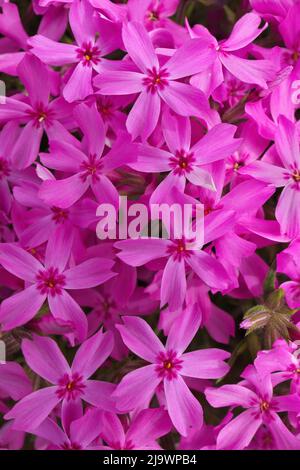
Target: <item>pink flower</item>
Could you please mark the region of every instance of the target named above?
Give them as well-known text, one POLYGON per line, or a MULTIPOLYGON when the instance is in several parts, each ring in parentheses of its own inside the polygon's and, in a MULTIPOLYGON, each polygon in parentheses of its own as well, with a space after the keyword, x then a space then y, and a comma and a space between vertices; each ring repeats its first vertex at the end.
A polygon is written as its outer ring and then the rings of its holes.
POLYGON ((94 10, 87 0, 74 0, 70 9, 69 19, 71 28, 77 44, 66 44, 56 42, 42 35, 37 35, 32 37, 28 40, 28 44, 32 47, 31 52, 42 60, 46 64, 58 66, 75 63, 76 65, 63 91, 64 98, 69 102, 77 100, 81 100, 93 93, 92 81, 93 71, 102 71, 105 60, 103 57, 111 52, 118 47, 120 41, 116 32, 116 28, 112 22, 105 20, 94 14, 94 10), (100 33, 98 38, 95 37, 100 33))
POLYGON ((21 80, 25 86, 29 96, 21 100, 19 95, 6 98, 4 103, 0 103, 0 121, 6 123, 10 121, 25 124, 17 140, 10 150, 10 158, 16 169, 23 169, 28 167, 33 163, 38 155, 44 130, 50 138, 55 135, 60 137, 66 132, 61 122, 70 112, 70 106, 63 99, 59 98, 49 102, 50 91, 53 84, 54 76, 39 59, 30 54, 26 54, 18 66, 18 73, 21 80))
POLYGON ((29 379, 22 368, 18 363, 12 362, 8 362, 4 363, 0 363, 0 397, 11 397, 15 401, 19 400, 24 397, 31 393, 32 389, 31 383, 29 379))
POLYGON ((157 444, 156 440, 169 432, 172 428, 172 424, 169 418, 168 413, 161 408, 154 409, 145 409, 139 412, 124 429, 123 424, 116 414, 105 412, 102 413, 101 421, 102 429, 100 435, 106 445, 101 447, 104 450, 139 450, 154 449, 158 450, 162 448, 157 444))
POLYGON ((42 161, 45 165, 60 171, 75 174, 65 179, 58 180, 51 178, 45 180, 40 189, 39 195, 46 203, 65 209, 73 205, 90 187, 100 203, 109 203, 118 208, 119 200, 118 191, 106 175, 125 164, 135 160, 135 152, 128 135, 122 133, 112 149, 103 156, 105 144, 105 128, 102 119, 95 106, 89 107, 85 103, 77 106, 74 112, 76 119, 86 138, 87 148, 83 149, 79 142, 70 135, 70 142, 53 140, 50 146, 50 154, 42 154, 42 161))
POLYGON ((3 243, 0 247, 0 262, 5 269, 26 282, 26 288, 3 301, 0 308, 0 321, 4 331, 26 323, 34 317, 47 298, 52 315, 72 327, 77 338, 81 341, 87 336, 87 320, 81 308, 65 289, 85 289, 101 284, 115 275, 111 270, 113 262, 107 259, 95 258, 90 259, 74 267, 66 269, 70 254, 72 243, 71 236, 61 229, 56 232, 56 238, 48 242, 45 257, 45 264, 41 264, 35 257, 16 245, 3 243))
POLYGON ((272 384, 275 386, 283 382, 290 381, 291 389, 291 393, 297 393, 299 396, 300 388, 300 362, 299 345, 291 342, 287 343, 283 338, 275 341, 271 350, 263 351, 259 351, 255 363, 256 368, 260 370, 265 374, 272 373, 272 384))
POLYGON ((95 78, 94 83, 99 89, 99 93, 105 95, 124 95, 136 93, 141 93, 127 119, 127 129, 135 140, 139 135, 144 141, 150 136, 156 127, 159 119, 162 101, 179 115, 201 117, 210 125, 215 122, 215 113, 211 110, 204 94, 199 90, 177 80, 194 74, 202 70, 206 70, 211 62, 210 49, 206 41, 198 40, 188 40, 165 64, 161 65, 147 32, 141 24, 134 22, 123 25, 123 40, 128 53, 138 71, 125 70, 115 71, 108 70, 95 78))
MULTIPOLYGON (((198 247, 194 247, 186 238, 169 240, 157 238, 142 238, 137 239, 130 239, 117 242, 114 246, 122 251, 117 256, 124 262, 132 266, 141 266, 154 260, 162 258, 168 258, 163 273, 161 284, 161 291, 160 303, 162 308, 168 303, 170 311, 174 311, 182 306, 186 293, 186 270, 193 272, 205 283, 215 290, 227 289, 229 281, 225 270, 222 264, 212 256, 198 247)), ((211 237, 217 236, 217 232, 212 230, 207 225, 206 240, 207 243, 211 241, 211 237)), ((225 222, 233 215, 232 211, 221 215, 216 220, 225 222)), ((226 231, 226 225, 219 226, 219 230, 226 231)))
POLYGON ((71 368, 53 339, 34 335, 33 341, 25 339, 22 343, 22 350, 27 363, 33 371, 52 385, 29 394, 21 400, 5 415, 5 419, 14 419, 14 428, 18 430, 32 431, 41 424, 58 404, 62 402, 62 412, 66 415, 76 408, 81 409, 81 400, 108 411, 114 411, 115 407, 110 396, 116 386, 112 384, 96 380, 87 380, 100 367, 109 356, 113 347, 112 335, 100 331, 82 344, 76 353, 71 368))
POLYGON ((264 16, 269 16, 274 17, 277 19, 284 19, 287 14, 290 8, 293 4, 294 0, 283 0, 285 1, 279 0, 250 0, 250 4, 252 8, 260 14, 264 16))
POLYGON ((184 192, 186 180, 197 186, 201 186, 214 191, 216 190, 214 182, 210 172, 205 169, 205 165, 224 159, 237 149, 241 143, 241 139, 234 139, 233 137, 236 130, 234 126, 227 124, 219 124, 209 130, 205 136, 193 145, 191 145, 191 124, 188 118, 177 116, 166 111, 163 116, 163 133, 169 151, 145 144, 139 145, 138 152, 137 161, 129 165, 134 169, 139 171, 148 173, 169 172, 168 176, 157 186, 150 199, 150 203, 158 203, 165 202, 171 188, 176 187, 184 192))
POLYGON ((46 450, 99 450, 100 446, 94 442, 99 436, 101 429, 101 421, 102 411, 98 408, 89 408, 84 415, 78 418, 74 412, 73 419, 70 423, 64 421, 64 430, 54 421, 48 418, 34 430, 34 434, 47 442, 46 450))
POLYGON ((291 239, 300 235, 300 214, 298 210, 300 202, 300 156, 298 135, 296 125, 289 120, 285 116, 280 116, 278 120, 278 129, 275 136, 275 147, 277 154, 271 153, 268 160, 266 155, 263 160, 254 162, 243 170, 240 173, 250 175, 259 180, 271 183, 278 187, 285 187, 280 197, 276 208, 275 215, 281 226, 281 233, 288 235, 291 239))
POLYGON ((249 366, 243 373, 244 381, 236 385, 225 385, 219 388, 210 388, 206 389, 205 394, 208 401, 213 407, 241 407, 247 409, 244 411, 222 428, 217 438, 217 449, 222 450, 241 450, 247 447, 261 426, 264 425, 269 429, 276 443, 278 449, 300 449, 300 440, 295 437, 282 422, 277 413, 284 411, 299 411, 300 399, 298 395, 273 396, 271 378, 270 374, 260 374, 253 366, 249 366))
POLYGON ((300 240, 294 240, 287 249, 278 254, 277 259, 277 271, 280 273, 284 273, 292 280, 284 282, 279 286, 284 289, 287 302, 290 308, 295 309, 300 308, 300 263, 299 252, 300 240))
POLYGON ((201 428, 203 419, 201 406, 189 390, 183 377, 210 378, 222 377, 228 370, 227 364, 222 362, 230 356, 226 351, 216 349, 200 350, 183 354, 195 335, 199 327, 199 316, 192 310, 187 312, 181 321, 175 323, 171 329, 165 347, 154 333, 149 325, 143 320, 136 317, 123 317, 124 325, 117 326, 127 347, 150 364, 127 374, 119 384, 114 394, 117 401, 117 409, 124 411, 133 410, 150 401, 158 385, 163 381, 167 409, 174 426, 182 435, 186 435, 193 428, 197 429, 201 428))
POLYGON ((209 41, 209 45, 211 54, 214 59, 212 66, 208 84, 207 79, 204 74, 198 75, 191 79, 192 84, 206 90, 209 95, 224 81, 223 71, 223 67, 242 82, 256 84, 263 88, 268 89, 267 81, 274 79, 274 67, 271 61, 265 60, 249 60, 242 57, 238 52, 242 51, 268 27, 267 23, 260 29, 261 18, 256 13, 247 13, 236 22, 228 39, 219 42, 210 33, 206 28, 201 25, 197 25, 194 29, 190 29, 190 36, 193 38, 200 38, 205 41, 209 41))

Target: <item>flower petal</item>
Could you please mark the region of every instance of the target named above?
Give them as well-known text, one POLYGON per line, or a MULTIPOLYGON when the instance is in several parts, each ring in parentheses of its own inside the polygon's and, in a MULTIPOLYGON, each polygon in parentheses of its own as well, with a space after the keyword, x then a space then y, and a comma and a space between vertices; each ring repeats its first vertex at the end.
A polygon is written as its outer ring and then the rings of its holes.
POLYGON ((105 70, 94 79, 94 83, 95 87, 99 88, 98 93, 102 95, 123 95, 132 94, 140 92, 144 88, 143 83, 144 75, 136 72, 129 71, 125 71, 105 70))
POLYGON ((217 438, 217 450, 242 450, 249 445, 256 432, 262 424, 262 419, 255 414, 252 409, 250 409, 243 412, 224 427, 220 432, 217 438))
POLYGON ((124 325, 116 325, 126 346, 137 355, 149 362, 155 362, 160 352, 164 352, 165 348, 146 321, 138 317, 122 316, 124 325))
POLYGON ((296 168, 300 168, 300 160, 299 141, 297 129, 297 126, 284 116, 280 115, 278 119, 278 130, 275 135, 275 142, 276 148, 283 163, 286 168, 290 168, 295 166, 296 168))
POLYGON ((160 113, 161 103, 160 96, 156 93, 152 93, 144 90, 137 99, 127 118, 126 124, 128 132, 129 132, 134 140, 139 136, 140 136, 142 140, 146 140, 153 132, 157 125, 160 113))
POLYGON ((211 125, 217 124, 217 115, 215 111, 211 110, 207 99, 202 91, 184 83, 174 81, 170 81, 159 93, 162 98, 173 111, 182 116, 196 116, 206 121, 208 125, 213 126, 211 125))
POLYGON ((40 295, 39 291, 37 290, 36 285, 32 285, 32 286, 2 301, 0 309, 0 321, 3 331, 11 330, 12 329, 25 324, 33 318, 42 306, 46 298, 46 294, 40 295))
POLYGON ((230 368, 223 360, 230 358, 230 353, 219 349, 211 348, 191 352, 183 354, 181 358, 183 361, 181 367, 180 373, 185 376, 198 378, 205 379, 214 379, 222 377, 227 374, 230 368))
POLYGON ((114 263, 112 260, 103 258, 92 258, 64 272, 66 284, 65 285, 66 289, 84 289, 88 288, 95 287, 102 284, 116 275, 116 273, 112 272, 111 269, 114 263))
POLYGON ((258 399, 255 393, 249 389, 240 385, 225 385, 219 388, 206 388, 205 392, 206 398, 211 405, 216 408, 220 407, 237 406, 241 406, 245 408, 250 407, 252 403, 258 401, 258 399))
POLYGON ((150 37, 148 33, 142 24, 135 22, 128 22, 130 23, 124 24, 122 33, 123 39, 126 49, 128 53, 139 69, 146 73, 150 68, 150 70, 154 67, 158 69, 159 65, 158 60, 153 47, 150 37))
POLYGON ((127 374, 121 381, 114 393, 118 410, 123 411, 128 411, 141 407, 146 408, 155 391, 156 387, 161 383, 161 379, 156 372, 156 365, 153 364, 137 369, 127 374))
POLYGON ((60 401, 57 394, 57 387, 47 387, 39 390, 25 397, 19 402, 5 415, 5 419, 14 419, 14 427, 15 429, 29 432, 32 431, 42 423, 49 415, 54 408, 60 401))
POLYGON ((92 376, 97 369, 102 365, 112 352, 113 348, 113 337, 110 331, 105 333, 100 331, 85 341, 79 348, 74 358, 72 366, 72 372, 77 373, 81 375, 85 378, 92 376))
POLYGON ((204 282, 209 286, 216 289, 225 289, 228 285, 228 277, 226 272, 224 268, 220 262, 211 256, 207 253, 203 251, 195 251, 190 257, 186 258, 186 262, 189 264, 192 269, 199 277, 204 282))
POLYGON ((82 398, 87 402, 103 410, 112 412, 116 411, 115 403, 115 399, 113 399, 112 395, 115 389, 116 385, 111 383, 105 382, 98 380, 88 380, 85 385, 86 385, 83 394, 82 398))
POLYGON ((170 77, 172 80, 193 75, 208 69, 212 64, 216 58, 216 51, 210 46, 210 42, 202 39, 189 39, 178 49, 164 66, 168 72, 170 77))
POLYGON ((238 50, 243 48, 249 44, 253 41, 268 27, 267 23, 261 28, 259 28, 261 21, 261 17, 255 13, 251 12, 246 14, 236 22, 230 35, 228 39, 222 42, 221 46, 222 50, 227 51, 233 51, 238 50))
POLYGON ((86 66, 80 61, 76 66, 72 74, 63 90, 63 95, 67 102, 73 102, 77 100, 81 100, 85 99, 88 95, 93 94, 92 79, 92 74, 93 70, 92 67, 86 66))
POLYGON ((5 269, 16 276, 27 281, 34 282, 36 279, 36 275, 43 267, 39 261, 25 250, 18 246, 13 244, 6 244, 2 243, 0 246, 0 262, 5 269))
POLYGON ((203 423, 203 414, 201 405, 189 389, 181 376, 179 374, 176 379, 170 380, 164 379, 164 387, 166 398, 168 412, 173 424, 179 433, 183 436, 187 436, 189 433, 201 428, 203 423))
POLYGON ((88 325, 86 316, 80 307, 77 303, 67 292, 63 290, 61 294, 53 297, 51 296, 48 297, 49 306, 52 314, 55 318, 63 322, 68 326, 72 328, 77 338, 81 342, 86 338, 88 325))
POLYGON ((77 47, 73 45, 69 44, 60 43, 52 40, 41 35, 36 35, 28 39, 28 44, 32 47, 31 52, 38 57, 41 61, 50 65, 58 66, 65 65, 69 63, 73 63, 77 61, 77 55, 76 51, 77 47))
POLYGON ((292 239, 297 238, 300 234, 300 214, 299 210, 300 204, 300 190, 297 184, 289 183, 284 189, 281 194, 276 208, 275 213, 276 218, 280 224, 281 229, 281 233, 287 235, 292 239))
POLYGON ((60 378, 62 378, 65 374, 70 372, 70 368, 67 362, 55 341, 50 338, 33 335, 33 341, 26 339, 22 340, 22 351, 26 361, 29 366, 34 372, 53 384, 57 384, 60 378))
POLYGON ((162 307, 168 303, 168 307, 171 312, 176 310, 181 307, 184 301, 186 292, 186 283, 185 264, 183 259, 179 260, 175 260, 174 256, 170 256, 164 269, 161 284, 161 301, 160 303, 162 307))
POLYGON ((65 179, 59 180, 47 180, 43 182, 41 187, 39 191, 39 195, 43 201, 45 201, 47 204, 54 205, 61 208, 68 208, 74 204, 86 191, 89 185, 88 181, 83 182, 79 174, 75 174, 75 175, 65 179))
POLYGON ((153 260, 168 256, 167 255, 167 250, 170 243, 168 240, 149 238, 145 239, 141 238, 136 240, 130 239, 118 242, 114 246, 118 249, 122 251, 116 255, 122 260, 122 261, 132 266, 141 266, 153 260))

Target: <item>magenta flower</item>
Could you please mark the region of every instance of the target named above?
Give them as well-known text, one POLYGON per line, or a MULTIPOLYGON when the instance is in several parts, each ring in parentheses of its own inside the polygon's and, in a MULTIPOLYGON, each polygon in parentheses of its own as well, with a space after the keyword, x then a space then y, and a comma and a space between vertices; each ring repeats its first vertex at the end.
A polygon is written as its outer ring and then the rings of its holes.
POLYGON ((295 437, 282 422, 277 413, 284 411, 299 411, 300 399, 298 395, 277 396, 273 396, 271 378, 270 374, 260 374, 255 370, 254 366, 250 366, 244 371, 243 377, 247 380, 236 385, 225 385, 219 388, 210 388, 206 389, 205 394, 208 401, 213 407, 241 407, 247 409, 244 411, 222 428, 217 438, 217 449, 222 450, 240 450, 246 448, 251 442, 259 428, 264 425, 270 430, 277 444, 277 449, 300 449, 300 440, 295 437))
POLYGON ((298 210, 300 202, 300 159, 299 140, 296 125, 289 120, 285 116, 280 116, 278 120, 278 129, 275 136, 275 148, 278 154, 273 157, 271 152, 271 160, 265 156, 262 160, 254 162, 241 171, 241 173, 250 175, 259 180, 271 183, 278 187, 285 187, 279 199, 275 213, 277 219, 280 224, 282 234, 287 234, 290 238, 294 238, 300 235, 300 214, 298 210))
POLYGON ((69 208, 63 208, 55 206, 49 206, 40 199, 38 195, 40 189, 40 185, 32 182, 19 181, 14 187, 14 198, 23 206, 31 209, 26 212, 26 223, 19 233, 20 244, 26 249, 32 249, 46 242, 52 237, 56 238, 56 230, 59 229, 69 232, 72 232, 75 237, 78 228, 82 228, 87 227, 97 220, 96 215, 96 211, 98 206, 97 202, 89 198, 84 198, 69 208))
POLYGON ((18 73, 28 93, 28 97, 24 99, 20 99, 19 95, 6 98, 4 103, 0 103, 0 121, 6 123, 10 121, 25 124, 15 144, 10 151, 10 158, 16 169, 23 169, 29 167, 35 160, 39 151, 41 141, 44 131, 47 133, 48 137, 57 136, 61 136, 67 132, 61 122, 70 112, 70 106, 63 99, 59 98, 49 102, 49 99, 53 77, 45 65, 37 58, 27 53, 18 66, 18 73))
POLYGON ((219 160, 224 159, 237 149, 241 143, 241 139, 233 139, 236 127, 228 124, 219 124, 208 131, 206 135, 192 146, 191 143, 191 125, 189 119, 166 112, 163 116, 163 133, 169 151, 145 144, 141 144, 138 148, 138 154, 137 161, 129 165, 134 169, 139 171, 148 173, 169 172, 168 176, 158 186, 153 193, 150 199, 150 203, 158 203, 165 202, 171 187, 176 187, 184 192, 186 180, 195 185, 204 187, 214 191, 216 190, 212 175, 203 166, 219 160))
POLYGON ((280 24, 279 29, 281 35, 285 43, 287 50, 282 50, 282 57, 283 61, 290 65, 295 65, 300 57, 300 33, 297 21, 300 9, 299 8, 299 4, 296 3, 289 9, 284 19, 280 24))
POLYGON ((10 211, 13 200, 13 198, 10 191, 9 184, 18 181, 20 178, 25 179, 25 175, 17 170, 12 159, 12 152, 15 143, 19 135, 19 126, 14 122, 8 122, 2 129, 0 136, 0 149, 1 147, 0 156, 0 209, 8 214, 10 211))
MULTIPOLYGON (((161 282, 160 297, 161 308, 167 304, 171 312, 181 308, 185 298, 186 292, 186 271, 195 273, 202 281, 215 291, 220 290, 227 289, 229 285, 229 279, 225 269, 219 261, 193 242, 188 240, 184 237, 177 239, 146 238, 130 239, 117 242, 114 246, 122 251, 117 256, 124 262, 132 266, 141 266, 154 260, 164 258, 168 258, 164 268, 161 282)), ((229 227, 234 224, 234 211, 221 211, 213 214, 205 221, 204 234, 204 243, 207 244, 225 234, 229 227)))
POLYGON ((277 19, 284 19, 287 14, 290 8, 293 4, 293 0, 284 0, 286 1, 278 0, 250 0, 250 4, 252 8, 260 14, 266 16, 271 16, 277 19))
MULTIPOLYGON (((31 383, 29 379, 22 368, 18 363, 12 362, 7 362, 5 363, 0 363, 0 397, 11 397, 15 401, 19 400, 31 393, 32 389, 31 383)), ((0 405, 1 407, 1 400, 0 405)))
POLYGON ((102 426, 101 419, 103 411, 98 408, 89 408, 84 415, 78 418, 75 413, 70 417, 74 418, 70 423, 66 422, 63 423, 63 429, 53 420, 48 418, 43 421, 38 427, 34 429, 34 434, 48 441, 47 450, 99 450, 100 446, 95 443, 96 440, 99 436, 102 426))
POLYGON ((130 21, 135 21, 144 24, 147 30, 151 30, 159 28, 165 28, 169 31, 174 31, 174 38, 177 37, 175 30, 178 34, 179 27, 172 21, 167 19, 175 14, 180 0, 129 0, 127 4, 128 15, 130 21))
POLYGON ((272 373, 272 384, 275 386, 283 382, 290 381, 290 389, 291 393, 297 393, 299 396, 300 388, 300 369, 299 346, 295 343, 287 343, 284 339, 279 339, 275 341, 271 350, 263 351, 259 352, 255 361, 255 365, 257 369, 262 370, 264 374, 268 373, 272 373))
POLYGON ((32 36, 28 41, 28 45, 32 46, 31 52, 46 64, 57 66, 76 63, 76 65, 63 91, 64 98, 69 102, 77 100, 83 100, 89 95, 93 93, 92 81, 93 71, 101 72, 106 61, 103 57, 118 48, 120 41, 118 37, 114 23, 101 19, 96 15, 94 10, 87 0, 74 0, 71 6, 69 18, 71 28, 77 44, 69 44, 59 43, 41 35, 32 36))
POLYGON ((223 361, 230 356, 226 351, 216 349, 200 350, 183 354, 195 335, 199 327, 199 317, 193 310, 184 316, 180 322, 176 322, 171 329, 165 347, 160 341, 146 322, 138 317, 123 317, 124 325, 117 325, 124 342, 133 352, 151 364, 131 372, 125 376, 118 386, 114 394, 117 401, 117 408, 122 411, 129 411, 149 402, 159 384, 163 381, 167 409, 174 426, 182 435, 186 435, 192 428, 199 429, 202 425, 202 410, 200 404, 189 390, 183 377, 210 378, 219 378, 226 374, 229 366, 223 361))
POLYGON ((284 282, 279 286, 284 289, 287 302, 290 308, 295 309, 300 308, 300 265, 299 250, 300 240, 294 240, 287 249, 278 254, 277 259, 277 270, 279 273, 283 273, 287 275, 291 280, 284 282))
POLYGON ((22 2, 0 1, 0 95, 0 449, 133 451, 138 450, 282 450, 300 449, 300 197, 300 112, 300 0, 197 1, 163 0, 37 0, 22 2), (267 307, 270 311, 270 321, 251 333, 249 320, 267 307), (240 374, 242 363, 248 367, 240 374))
POLYGON ((0 262, 7 271, 22 279, 27 283, 25 289, 2 302, 0 309, 0 320, 3 330, 6 331, 26 323, 32 319, 47 299, 53 316, 72 327, 77 338, 81 341, 87 336, 87 322, 86 317, 77 303, 65 289, 86 289, 101 284, 115 275, 111 270, 113 262, 107 259, 95 258, 90 259, 76 266, 66 269, 70 254, 72 241, 65 231, 61 229, 56 232, 56 237, 51 239, 48 243, 45 256, 45 264, 41 264, 35 257, 16 245, 10 244, 0 244, 0 262))
POLYGON ((106 445, 101 447, 104 450, 134 450, 161 449, 156 440, 169 432, 172 428, 172 424, 169 418, 168 413, 161 408, 154 409, 145 409, 139 412, 124 429, 123 424, 116 414, 105 412, 102 413, 101 421, 102 429, 100 435, 106 445))
POLYGON ((9 51, 3 52, 1 49, 0 58, 0 70, 7 74, 18 75, 17 71, 17 67, 24 57, 25 53, 19 49, 27 50, 27 41, 28 37, 23 27, 20 17, 17 5, 5 2, 2 4, 1 2, 2 12, 0 15, 0 31, 3 36, 5 36, 10 43, 9 51))
MULTIPOLYGON (((209 41, 209 45, 211 54, 214 59, 209 77, 209 81, 208 94, 210 94, 224 81, 223 67, 242 82, 258 85, 263 88, 268 89, 267 82, 274 78, 274 66, 270 60, 250 60, 246 59, 239 54, 242 51, 250 44, 268 27, 267 23, 260 29, 261 17, 254 13, 247 13, 237 21, 228 39, 218 42, 205 27, 198 25, 192 30, 190 28, 190 34, 192 38, 200 38, 205 41, 209 41)), ((192 78, 191 83, 202 88, 207 87, 207 79, 203 73, 192 78)))
POLYGON ((112 411, 116 410, 110 396, 115 388, 113 384, 96 380, 88 380, 110 355, 113 347, 113 342, 111 334, 100 331, 83 343, 77 351, 71 367, 70 367, 57 345, 52 339, 35 335, 33 341, 25 339, 22 343, 22 350, 27 363, 34 372, 52 384, 51 386, 38 390, 28 395, 21 400, 5 415, 5 419, 14 419, 14 429, 30 431, 38 427, 58 404, 62 402, 62 411, 67 415, 72 409, 81 407, 81 399, 103 410, 112 411))
POLYGON ((65 179, 58 180, 50 178, 43 182, 39 195, 47 204, 56 206, 65 209, 71 206, 91 187, 98 201, 108 203, 118 207, 119 199, 118 191, 106 175, 115 169, 135 159, 134 147, 130 143, 129 136, 123 133, 115 144, 111 151, 103 156, 105 144, 105 126, 95 106, 89 107, 83 104, 77 106, 74 112, 76 119, 84 133, 87 143, 87 149, 83 149, 77 140, 70 136, 70 142, 53 140, 50 146, 50 154, 43 154, 41 158, 45 166, 61 171, 75 174, 65 179))
POLYGON ((126 95, 136 93, 141 93, 127 119, 127 128, 134 139, 140 136, 144 141, 150 136, 156 127, 159 119, 162 101, 178 114, 184 116, 196 116, 202 118, 210 125, 217 122, 215 114, 210 108, 206 97, 201 91, 177 80, 207 69, 211 62, 210 49, 206 41, 198 40, 189 40, 162 66, 151 42, 149 35, 143 26, 135 22, 130 22, 123 26, 123 39, 127 52, 139 71, 125 70, 121 71, 109 70, 95 78, 94 83, 99 89, 99 93, 105 95, 126 95))

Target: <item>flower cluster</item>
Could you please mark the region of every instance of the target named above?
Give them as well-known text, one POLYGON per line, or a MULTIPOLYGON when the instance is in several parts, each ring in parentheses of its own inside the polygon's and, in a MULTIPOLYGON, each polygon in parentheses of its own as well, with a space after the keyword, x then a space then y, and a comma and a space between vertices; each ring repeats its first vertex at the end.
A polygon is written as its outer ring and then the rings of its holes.
MULTIPOLYGON (((300 450, 300 167, 300 130, 297 119, 300 106, 300 4, 298 0, 193 1, 175 0, 46 0, 18 1, 0 0, 0 67, 6 92, 0 99, 0 347, 0 408, 0 449, 97 449, 300 450), (186 224, 195 229, 198 209, 202 208, 201 246, 184 233, 177 237, 180 220, 174 212, 166 237, 163 219, 149 220, 159 228, 157 236, 145 236, 145 228, 138 217, 133 220, 140 236, 113 238, 110 225, 103 240, 98 236, 99 206, 119 209, 120 196, 128 198, 129 216, 137 216, 136 203, 150 207, 194 208, 186 224)), ((121 226, 121 211, 115 223, 121 226)))

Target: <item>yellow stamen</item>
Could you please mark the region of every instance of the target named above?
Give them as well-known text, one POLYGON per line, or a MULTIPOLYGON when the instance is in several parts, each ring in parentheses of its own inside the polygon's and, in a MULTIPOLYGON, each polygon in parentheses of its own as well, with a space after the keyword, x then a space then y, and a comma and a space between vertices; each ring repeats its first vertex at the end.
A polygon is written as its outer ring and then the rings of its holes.
POLYGON ((270 406, 268 402, 264 401, 262 401, 260 405, 260 407, 261 411, 265 411, 269 410, 270 406))
POLYGON ((70 390, 68 391, 72 390, 73 386, 73 382, 69 382, 67 386, 67 390, 70 390))

